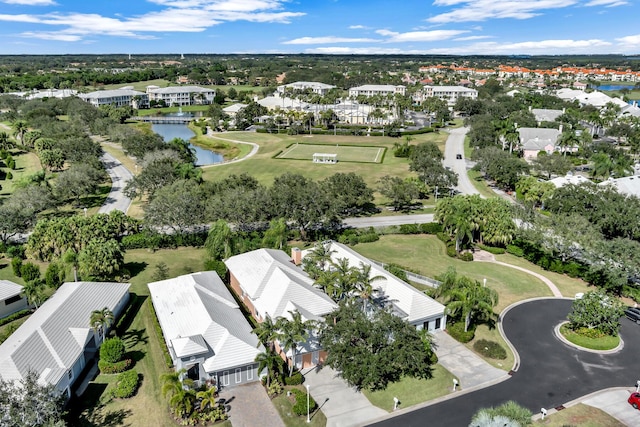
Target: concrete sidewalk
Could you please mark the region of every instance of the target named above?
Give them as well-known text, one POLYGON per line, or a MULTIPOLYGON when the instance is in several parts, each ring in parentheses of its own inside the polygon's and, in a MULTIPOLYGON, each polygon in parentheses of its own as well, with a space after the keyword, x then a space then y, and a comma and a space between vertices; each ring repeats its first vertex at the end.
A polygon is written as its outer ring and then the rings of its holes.
POLYGON ((346 427, 363 425, 388 414, 384 409, 373 406, 363 394, 351 387, 330 367, 325 366, 320 369, 312 368, 303 372, 305 379, 305 385, 309 385, 311 395, 327 418, 327 427, 346 427))
POLYGON ((440 364, 457 377, 461 391, 476 387, 484 387, 504 380, 510 377, 506 371, 493 367, 473 352, 443 331, 438 331, 433 334, 436 351, 440 364))
POLYGON ((628 426, 636 426, 640 425, 640 411, 633 408, 627 401, 631 393, 636 391, 634 387, 628 388, 619 388, 603 390, 592 394, 581 399, 581 403, 600 409, 604 411, 624 424, 628 426))

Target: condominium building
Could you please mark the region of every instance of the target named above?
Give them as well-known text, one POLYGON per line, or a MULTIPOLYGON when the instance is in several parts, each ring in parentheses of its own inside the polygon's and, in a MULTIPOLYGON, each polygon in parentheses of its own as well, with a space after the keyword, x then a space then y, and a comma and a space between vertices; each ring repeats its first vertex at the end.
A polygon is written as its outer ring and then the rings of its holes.
POLYGON ((478 95, 477 90, 461 86, 437 86, 425 85, 422 91, 417 92, 414 96, 414 101, 421 103, 427 98, 434 97, 444 100, 450 105, 454 105, 459 98, 464 98, 477 99, 478 95))
POLYGON ((309 90, 313 93, 323 96, 327 94, 330 90, 336 88, 336 86, 322 83, 318 82, 308 82, 300 81, 292 83, 278 86, 277 88, 277 92, 280 96, 284 96, 285 92, 290 91, 305 91, 309 90))
POLYGON ((133 108, 146 108, 149 104, 149 100, 146 93, 137 91, 127 87, 125 88, 110 90, 97 91, 79 95, 80 98, 96 107, 103 105, 111 105, 117 107, 130 106, 133 108))
POLYGON ((146 92, 149 98, 149 103, 158 102, 163 102, 168 106, 207 105, 213 103, 216 94, 215 90, 196 86, 175 86, 163 88, 152 85, 146 87, 146 92))
POLYGON ((379 95, 385 96, 398 94, 405 95, 406 87, 401 85, 364 85, 362 86, 354 87, 349 89, 349 96, 352 97, 364 96, 369 97, 379 95))

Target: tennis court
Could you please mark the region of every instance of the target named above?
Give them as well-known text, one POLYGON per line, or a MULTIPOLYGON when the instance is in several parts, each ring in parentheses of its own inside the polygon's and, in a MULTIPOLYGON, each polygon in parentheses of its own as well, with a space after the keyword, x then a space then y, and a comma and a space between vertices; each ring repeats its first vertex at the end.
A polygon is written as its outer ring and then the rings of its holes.
POLYGON ((313 156, 318 153, 325 154, 336 154, 338 162, 350 162, 379 163, 382 161, 386 148, 380 147, 345 145, 306 144, 301 143, 297 143, 289 146, 281 153, 276 158, 280 159, 313 160, 313 156))

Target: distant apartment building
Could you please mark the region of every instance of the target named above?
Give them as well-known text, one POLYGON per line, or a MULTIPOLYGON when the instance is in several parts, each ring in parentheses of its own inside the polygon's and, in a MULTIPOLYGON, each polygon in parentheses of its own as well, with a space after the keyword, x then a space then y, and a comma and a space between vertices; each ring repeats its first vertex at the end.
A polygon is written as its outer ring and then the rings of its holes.
POLYGON ((79 95, 80 98, 96 107, 103 105, 111 105, 117 107, 130 106, 135 109, 142 108, 147 108, 149 105, 149 100, 146 93, 137 91, 129 87, 125 87, 120 89, 97 91, 79 95))
POLYGON ((168 106, 207 105, 213 103, 216 94, 215 90, 196 86, 175 86, 162 88, 153 85, 147 86, 146 91, 150 104, 163 103, 168 106))
POLYGON ((277 92, 280 96, 284 96, 285 92, 290 91, 305 91, 309 90, 313 93, 323 96, 327 94, 330 90, 336 88, 336 86, 322 83, 318 82, 310 82, 301 81, 278 86, 277 88, 277 92))
POLYGON ((445 101, 451 106, 455 104, 459 98, 477 99, 478 95, 478 90, 473 89, 462 86, 437 86, 425 85, 422 90, 417 92, 414 95, 413 100, 417 103, 422 103, 426 98, 435 97, 445 101))
POLYGON ((354 97, 363 96, 370 97, 378 95, 385 96, 394 95, 396 94, 405 95, 406 91, 406 87, 402 85, 364 85, 362 86, 354 87, 349 89, 349 96, 354 97))

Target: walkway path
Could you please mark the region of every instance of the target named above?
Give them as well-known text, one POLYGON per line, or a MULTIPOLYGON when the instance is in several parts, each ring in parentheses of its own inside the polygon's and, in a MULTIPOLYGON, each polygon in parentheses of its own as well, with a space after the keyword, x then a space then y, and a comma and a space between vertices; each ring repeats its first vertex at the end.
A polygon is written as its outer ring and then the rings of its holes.
POLYGON ((124 189, 126 185, 133 177, 132 173, 127 169, 125 168, 123 164, 110 154, 105 152, 101 157, 101 161, 105 164, 105 168, 111 179, 112 183, 111 190, 103 205, 99 210, 99 213, 108 213, 114 210, 119 210, 126 213, 131 203, 131 199, 124 194, 124 189))
POLYGON ((230 421, 234 427, 285 427, 279 415, 260 382, 254 382, 248 384, 222 390, 219 394, 220 398, 224 399, 227 406, 230 421))
POLYGON ((488 252, 481 250, 476 250, 474 253, 474 261, 492 263, 515 269, 524 272, 533 276, 539 279, 548 286, 551 291, 555 297, 564 297, 560 291, 557 287, 551 280, 540 274, 527 269, 522 267, 517 266, 502 262, 496 260, 494 255, 488 252))
POLYGON ((351 387, 330 367, 325 366, 320 369, 314 368, 304 372, 305 380, 305 385, 309 385, 310 393, 327 418, 327 427, 342 427, 359 426, 380 418, 388 414, 386 411, 371 404, 363 394, 351 387))
POLYGON ((210 138, 233 143, 240 144, 251 145, 252 149, 247 155, 243 157, 238 159, 238 158, 220 163, 210 164, 212 165, 201 166, 203 169, 220 166, 227 165, 231 163, 236 163, 250 158, 254 156, 258 151, 260 147, 258 144, 250 142, 242 141, 215 136, 213 132, 207 131, 206 136, 210 138))

